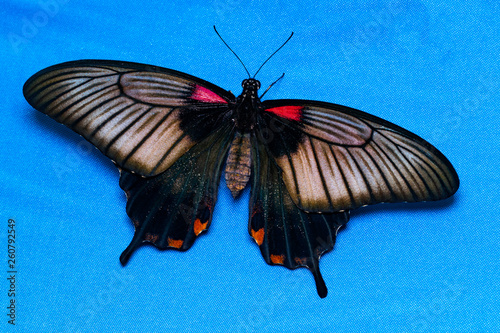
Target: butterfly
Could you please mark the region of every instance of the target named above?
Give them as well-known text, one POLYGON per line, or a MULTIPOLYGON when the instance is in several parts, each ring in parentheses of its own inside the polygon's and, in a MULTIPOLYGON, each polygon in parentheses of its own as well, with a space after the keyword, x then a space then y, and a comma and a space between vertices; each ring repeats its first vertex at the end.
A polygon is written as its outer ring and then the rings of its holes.
POLYGON ((319 269, 320 256, 333 248, 338 230, 348 222, 350 209, 378 203, 414 202, 446 199, 454 194, 460 185, 457 173, 445 156, 424 139, 388 121, 350 107, 318 101, 294 99, 262 100, 258 93, 261 82, 250 76, 242 82, 242 93, 238 96, 202 79, 175 70, 132 62, 100 60, 78 60, 55 65, 40 71, 27 80, 23 88, 24 96, 30 105, 80 134, 114 162, 120 171, 119 185, 125 191, 127 199, 126 210, 135 227, 134 237, 119 259, 124 266, 134 250, 146 241, 161 249, 188 250, 199 235, 208 229, 216 202, 219 182, 223 171, 227 186, 236 198, 246 186, 251 185, 249 233, 258 245, 266 263, 291 268, 306 267, 313 273, 319 297, 326 297, 327 289, 319 269))

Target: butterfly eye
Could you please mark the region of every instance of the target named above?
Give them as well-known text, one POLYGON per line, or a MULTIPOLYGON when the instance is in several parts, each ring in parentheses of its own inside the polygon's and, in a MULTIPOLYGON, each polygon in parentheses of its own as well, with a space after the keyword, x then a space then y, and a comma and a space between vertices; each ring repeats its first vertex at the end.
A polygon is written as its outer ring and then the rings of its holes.
POLYGON ((257 89, 260 89, 261 85, 259 80, 258 82, 256 79, 255 83, 256 82, 257 89))
POLYGON ((244 88, 247 83, 248 83, 248 79, 244 79, 242 82, 242 87, 244 88))

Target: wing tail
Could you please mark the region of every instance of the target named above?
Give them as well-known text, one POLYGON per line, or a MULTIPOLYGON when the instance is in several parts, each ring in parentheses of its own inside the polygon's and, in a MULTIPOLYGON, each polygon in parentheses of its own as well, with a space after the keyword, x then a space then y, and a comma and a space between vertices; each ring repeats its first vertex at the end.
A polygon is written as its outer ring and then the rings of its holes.
POLYGON ((214 207, 217 197, 217 191, 224 159, 230 144, 230 131, 227 127, 215 133, 197 145, 183 156, 166 171, 156 177, 143 178, 135 174, 121 170, 120 185, 127 195, 127 213, 133 222, 135 229, 135 234, 130 244, 120 257, 122 264, 126 263, 134 250, 143 243, 148 242, 161 249, 172 249, 184 251, 190 248, 198 236, 209 227, 214 207))
POLYGON ((333 249, 337 233, 341 226, 347 223, 349 216, 348 212, 327 213, 323 214, 317 213, 308 213, 298 208, 293 202, 282 179, 282 172, 269 155, 264 147, 259 145, 255 138, 253 154, 254 171, 250 209, 249 233, 257 243, 266 262, 271 265, 281 265, 291 269, 302 267, 308 268, 313 274, 319 296, 323 298, 327 296, 327 289, 319 269, 319 260, 322 254, 333 249))

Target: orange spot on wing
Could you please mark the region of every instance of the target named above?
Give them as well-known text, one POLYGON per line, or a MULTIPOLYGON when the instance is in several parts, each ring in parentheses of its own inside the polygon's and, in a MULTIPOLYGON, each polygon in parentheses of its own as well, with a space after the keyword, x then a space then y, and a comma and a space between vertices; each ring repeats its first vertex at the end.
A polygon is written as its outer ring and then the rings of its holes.
POLYGON ((149 233, 147 233, 144 238, 147 241, 154 243, 157 241, 158 237, 158 235, 149 233))
POLYGON ((171 238, 168 238, 168 245, 169 247, 178 248, 178 249, 182 247, 183 243, 183 240, 175 240, 171 238))
POLYGON ((261 202, 257 202, 254 206, 252 211, 251 218, 253 218, 256 214, 261 213, 262 213, 262 209, 261 202))
POLYGON ((277 264, 283 264, 284 262, 285 256, 283 255, 270 255, 270 259, 272 263, 277 264))
POLYGON ((262 228, 257 231, 253 231, 255 230, 251 229, 251 235, 257 243, 259 246, 263 243, 264 235, 264 229, 262 228))
POLYGON ((194 232, 197 237, 202 231, 206 230, 206 229, 208 222, 202 223, 201 223, 200 219, 196 219, 194 223, 194 232))
POLYGON ((300 265, 307 265, 307 258, 303 257, 304 258, 296 257, 294 259, 297 264, 300 265))

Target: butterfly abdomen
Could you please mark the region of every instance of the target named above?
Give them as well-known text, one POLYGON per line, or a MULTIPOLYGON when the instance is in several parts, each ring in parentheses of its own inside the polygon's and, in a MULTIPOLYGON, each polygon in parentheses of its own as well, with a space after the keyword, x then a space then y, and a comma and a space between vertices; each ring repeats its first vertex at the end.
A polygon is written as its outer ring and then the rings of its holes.
POLYGON ((237 131, 231 145, 226 162, 225 175, 226 183, 232 194, 236 198, 243 189, 244 189, 250 178, 251 172, 251 149, 250 134, 246 133, 242 134, 241 132, 237 131))

